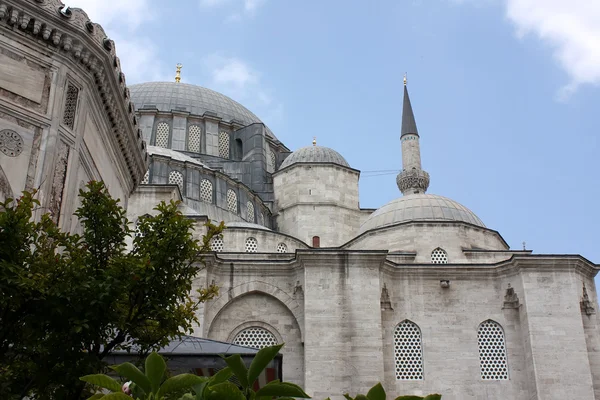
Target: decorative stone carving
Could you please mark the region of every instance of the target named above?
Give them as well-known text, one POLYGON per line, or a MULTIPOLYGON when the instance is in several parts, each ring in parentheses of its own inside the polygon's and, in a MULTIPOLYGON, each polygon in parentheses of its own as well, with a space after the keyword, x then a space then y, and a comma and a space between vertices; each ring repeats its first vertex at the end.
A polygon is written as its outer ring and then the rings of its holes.
POLYGON ((520 305, 518 297, 514 290, 509 283, 504 298, 503 309, 518 309, 520 305))
POLYGON ((580 307, 582 312, 585 312, 586 315, 590 315, 595 314, 595 309, 592 304, 592 303, 589 298, 586 287, 584 282, 583 286, 583 290, 582 299, 580 303, 580 307))
POLYGON ((23 150, 23 141, 21 136, 17 132, 7 129, 3 129, 5 130, 0 131, 0 151, 6 155, 10 157, 17 157, 23 150))
POLYGON ((66 176, 69 153, 70 148, 66 143, 59 141, 57 154, 58 153, 53 176, 50 196, 49 211, 55 224, 59 222, 61 207, 66 176))
POLYGON ((75 120, 77 105, 79 89, 73 85, 69 84, 67 88, 63 116, 63 124, 73 130, 75 120))
POLYGON ((381 311, 393 310, 391 303, 389 294, 385 283, 384 282, 382 289, 380 301, 381 311))
POLYGON ((398 187, 403 194, 418 193, 425 193, 429 185, 430 179, 429 175, 427 172, 420 169, 412 169, 410 170, 404 170, 399 173, 396 180, 398 187))

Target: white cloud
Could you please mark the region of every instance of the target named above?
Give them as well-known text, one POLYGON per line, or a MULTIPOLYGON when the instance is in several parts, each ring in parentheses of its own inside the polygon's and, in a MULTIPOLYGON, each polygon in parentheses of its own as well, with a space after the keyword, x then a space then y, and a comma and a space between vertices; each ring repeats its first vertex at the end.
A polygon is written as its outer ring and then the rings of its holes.
POLYGON ((236 8, 241 9, 240 11, 234 12, 228 17, 226 19, 227 22, 236 22, 242 19, 242 15, 246 15, 253 16, 259 8, 265 4, 267 0, 200 0, 199 3, 202 8, 211 8, 222 7, 228 5, 235 5, 236 8))
POLYGON ((252 85, 257 85, 259 80, 258 73, 253 70, 244 62, 236 58, 227 58, 216 55, 213 55, 206 58, 206 62, 211 69, 211 73, 213 81, 216 85, 234 86, 237 89, 245 89, 252 85))
POLYGON ((151 11, 153 9, 149 5, 149 0, 127 0, 117 1, 95 0, 68 0, 64 2, 69 6, 83 9, 93 21, 107 26, 117 23, 122 23, 122 26, 126 27, 130 30, 135 29, 142 23, 153 18, 151 11))
MULTIPOLYGON (((498 0, 504 3, 507 17, 515 26, 519 37, 532 34, 551 46, 554 58, 569 77, 569 81, 559 90, 559 97, 563 99, 571 94, 580 86, 585 84, 600 85, 600 0, 498 0)), ((476 4, 489 3, 491 0, 451 0, 456 3, 465 3, 476 4)))

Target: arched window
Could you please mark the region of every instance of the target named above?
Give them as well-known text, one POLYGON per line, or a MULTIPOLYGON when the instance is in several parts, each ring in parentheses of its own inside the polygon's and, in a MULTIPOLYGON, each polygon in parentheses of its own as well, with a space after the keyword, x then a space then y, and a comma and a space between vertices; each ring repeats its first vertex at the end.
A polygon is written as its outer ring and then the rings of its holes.
POLYGON ((158 147, 168 148, 169 138, 170 129, 168 124, 164 122, 162 122, 157 125, 156 132, 155 145, 158 147))
POLYGON ((446 251, 440 248, 437 248, 432 251, 431 256, 431 263, 440 264, 447 264, 448 262, 448 257, 446 251))
POLYGON ((508 380, 508 372, 505 339, 503 330, 500 324, 492 320, 488 320, 481 323, 478 330, 478 341, 481 375, 483 380, 508 380))
POLYGON ((230 138, 228 133, 226 132, 220 132, 219 135, 218 143, 219 157, 228 159, 230 155, 230 138))
POLYGON ((237 200, 237 196, 236 192, 231 189, 227 189, 227 202, 228 210, 233 213, 237 213, 238 209, 237 200))
POLYGON ((211 181, 207 179, 202 179, 201 183, 200 184, 200 196, 201 200, 210 203, 212 203, 213 199, 213 186, 211 181))
POLYGON ((397 325, 394 334, 394 351, 396 378, 398 380, 423 380, 422 339, 421 332, 418 326, 409 320, 405 320, 397 325))
POLYGON ((277 339, 272 333, 265 329, 260 327, 251 327, 243 330, 237 334, 233 340, 233 343, 237 345, 259 349, 266 347, 273 346, 277 344, 277 339))
POLYGON ((148 169, 145 174, 143 178, 140 183, 141 184, 148 184, 149 182, 149 169, 148 169))
POLYGON ((191 125, 188 130, 188 150, 192 152, 200 153, 201 147, 201 130, 200 126, 196 125, 191 125))
POLYGON ((224 248, 224 242, 222 237, 214 237, 211 239, 210 246, 211 250, 215 252, 222 252, 224 248))
POLYGON ((320 246, 320 237, 318 236, 313 236, 312 241, 312 247, 317 248, 321 247, 320 246))
POLYGON ((247 220, 250 222, 254 222, 255 218, 255 214, 253 202, 249 201, 247 203, 247 220))
POLYGON ((256 238, 252 237, 248 237, 246 240, 245 245, 245 252, 249 253, 253 253, 257 252, 258 248, 258 243, 256 238))
POLYGON ((268 165, 269 171, 274 172, 276 169, 276 156, 274 151, 273 150, 269 150, 269 151, 268 165))
POLYGON ((183 176, 181 172, 177 171, 171 171, 168 178, 168 183, 171 184, 177 184, 182 192, 183 190, 183 176))
POLYGON ((280 253, 287 253, 288 249, 286 244, 284 243, 279 243, 277 246, 277 252, 280 253))
POLYGON ((238 138, 238 139, 235 140, 235 157, 234 155, 235 160, 241 161, 243 158, 243 144, 242 140, 238 138))

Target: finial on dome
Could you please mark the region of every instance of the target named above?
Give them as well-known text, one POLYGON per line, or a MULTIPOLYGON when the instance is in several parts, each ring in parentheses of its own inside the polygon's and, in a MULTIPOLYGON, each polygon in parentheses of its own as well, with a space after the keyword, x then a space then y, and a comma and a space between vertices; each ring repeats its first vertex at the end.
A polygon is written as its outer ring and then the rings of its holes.
POLYGON ((175 82, 179 83, 181 79, 181 72, 182 64, 178 63, 177 65, 176 63, 176 71, 175 82))
POLYGON ((404 86, 408 85, 407 84, 407 74, 405 71, 404 76, 404 80, 403 78, 404 86))
POLYGON ((317 142, 316 140, 316 136, 315 137, 314 135, 313 140, 312 142, 313 146, 316 146, 317 142))

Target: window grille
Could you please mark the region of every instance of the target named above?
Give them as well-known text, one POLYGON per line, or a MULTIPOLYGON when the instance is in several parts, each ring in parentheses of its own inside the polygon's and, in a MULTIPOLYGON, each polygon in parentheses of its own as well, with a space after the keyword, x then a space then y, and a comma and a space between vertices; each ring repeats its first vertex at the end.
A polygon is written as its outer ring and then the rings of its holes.
POLYGON ((188 136, 188 150, 192 152, 200 153, 201 130, 199 126, 197 125, 193 125, 189 127, 188 136))
POLYGON ((274 335, 270 332, 263 328, 257 327, 251 327, 246 329, 245 329, 236 335, 233 341, 234 344, 257 349, 263 349, 261 348, 272 346, 277 344, 277 340, 274 335))
POLYGON ((229 158, 230 148, 230 138, 228 133, 226 132, 220 132, 218 142, 219 146, 219 157, 228 159, 229 158))
POLYGON ((169 137, 169 133, 170 129, 168 124, 164 122, 162 122, 157 125, 156 131, 156 135, 155 144, 158 147, 168 148, 169 137))
POLYGON ((247 204, 247 220, 250 222, 254 222, 255 214, 254 207, 252 202, 248 201, 247 204))
POLYGON ((213 237, 211 240, 210 246, 212 251, 217 252, 222 252, 224 249, 224 242, 222 237, 213 237))
POLYGON ((397 325, 394 334, 394 349, 396 380, 423 380, 423 375, 422 344, 421 332, 418 326, 410 321, 406 320, 397 325))
POLYGON ((207 179, 202 179, 200 186, 200 194, 201 200, 210 203, 212 203, 213 199, 213 186, 211 181, 207 179))
POLYGON ((488 320, 480 324, 478 331, 478 340, 481 374, 483 380, 508 380, 508 375, 506 349, 504 333, 502 328, 496 321, 488 320))
POLYGON ((446 251, 440 248, 437 248, 432 251, 431 256, 431 262, 437 264, 447 264, 448 262, 448 257, 446 251))
POLYGON ((250 237, 246 239, 245 246, 245 252, 249 253, 253 253, 257 252, 258 248, 258 244, 257 239, 253 237, 250 237))
POLYGON ((284 243, 279 243, 277 246, 277 252, 280 253, 287 253, 288 249, 287 250, 287 245, 284 243))
POLYGON ((276 169, 276 156, 273 150, 270 150, 269 153, 269 167, 270 171, 275 171, 276 169))
POLYGON ((147 170, 143 178, 140 183, 141 184, 148 184, 149 182, 149 170, 147 170))
POLYGON ((171 184, 177 184, 182 192, 183 190, 183 176, 181 172, 177 171, 171 171, 168 178, 168 183, 171 184))
POLYGON ((227 203, 229 211, 233 213, 237 213, 238 210, 237 205, 237 194, 232 189, 228 189, 227 192, 227 203))
POLYGON ((63 124, 72 130, 74 127, 74 123, 77 109, 78 95, 79 89, 73 85, 68 84, 67 89, 63 117, 63 124))

